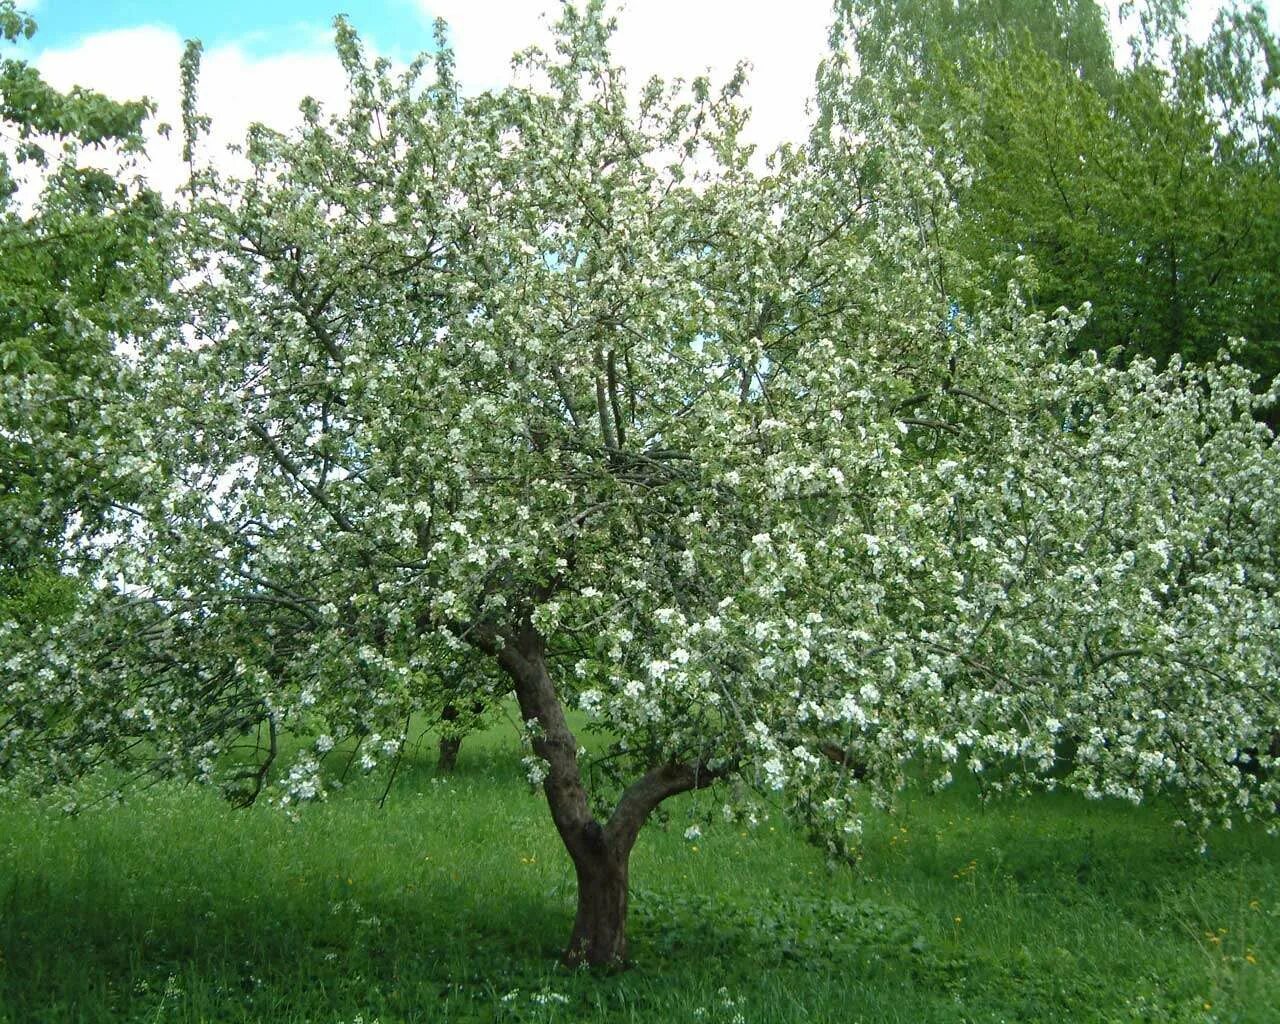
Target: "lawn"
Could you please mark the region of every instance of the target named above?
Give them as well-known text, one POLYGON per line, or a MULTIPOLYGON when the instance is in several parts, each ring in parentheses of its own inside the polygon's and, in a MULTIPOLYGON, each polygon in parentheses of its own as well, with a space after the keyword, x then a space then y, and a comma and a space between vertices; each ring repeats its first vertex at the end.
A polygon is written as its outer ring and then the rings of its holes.
POLYGON ((566 973, 554 961, 572 922, 573 878, 540 796, 528 790, 511 731, 497 729, 465 743, 456 775, 437 778, 429 739, 410 755, 381 810, 381 781, 364 780, 293 818, 266 805, 237 811, 206 790, 159 784, 70 818, 53 805, 0 801, 0 1023, 261 1021, 330 1024, 457 1021, 939 1022, 1088 1021, 1280 1021, 1280 842, 1251 829, 1213 835, 1205 853, 1158 808, 1136 809, 1057 795, 983 805, 972 787, 904 797, 892 813, 870 814, 862 862, 834 869, 779 818, 753 828, 705 824, 718 806, 713 792, 673 800, 668 821, 649 826, 633 855, 632 970, 606 976, 566 973))

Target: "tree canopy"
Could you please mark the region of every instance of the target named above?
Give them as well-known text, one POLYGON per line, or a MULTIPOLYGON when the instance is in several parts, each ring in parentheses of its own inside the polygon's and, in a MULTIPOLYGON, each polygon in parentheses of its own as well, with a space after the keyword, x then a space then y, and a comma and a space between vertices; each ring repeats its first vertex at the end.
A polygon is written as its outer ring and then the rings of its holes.
POLYGON ((609 56, 610 19, 597 2, 564 9, 554 53, 526 52, 518 85, 469 97, 459 93, 447 45, 398 75, 337 21, 350 105, 334 114, 307 103, 299 132, 252 131, 245 177, 197 166, 180 214, 180 272, 166 316, 130 359, 138 387, 100 399, 129 429, 111 435, 131 474, 131 499, 113 503, 92 603, 41 633, 3 632, 9 673, 0 692, 0 774, 45 786, 108 762, 217 783, 246 800, 265 790, 287 805, 327 794, 326 757, 356 743, 369 769, 400 755, 407 716, 425 700, 512 696, 524 723, 529 781, 541 786, 579 879, 579 908, 566 959, 604 964, 624 958, 628 855, 646 819, 668 797, 715 785, 731 818, 768 799, 794 812, 837 857, 857 847, 860 807, 911 783, 946 785, 957 771, 981 773, 996 792, 1058 786, 1136 802, 1157 794, 1180 803, 1190 826, 1273 815, 1280 782, 1232 764, 1280 723, 1276 645, 1280 454, 1257 412, 1277 397, 1229 356, 1198 366, 1070 355, 1086 322, 1082 311, 1037 312, 1018 276, 999 284, 960 239, 967 208, 951 186, 964 162, 896 118, 854 122, 846 70, 830 62, 822 85, 828 118, 806 148, 783 147, 761 167, 741 141, 740 81, 631 84, 609 56), (315 739, 271 783, 279 729, 315 739), (584 748, 568 723, 577 708, 606 740, 584 748))

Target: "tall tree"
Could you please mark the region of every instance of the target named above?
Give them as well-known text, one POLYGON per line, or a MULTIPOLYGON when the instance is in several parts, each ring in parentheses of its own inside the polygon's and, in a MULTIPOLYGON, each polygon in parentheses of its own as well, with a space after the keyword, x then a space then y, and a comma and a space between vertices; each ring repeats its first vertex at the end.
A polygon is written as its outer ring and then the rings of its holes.
POLYGON ((995 53, 1008 54, 1029 40, 1036 49, 1075 75, 1102 87, 1114 79, 1113 52, 1105 10, 1093 0, 839 0, 833 39, 842 46, 850 42, 855 45, 860 75, 904 99, 924 87, 932 76, 959 68, 963 74, 978 55, 973 48, 976 40, 995 53))
POLYGON ((1268 380, 1280 370, 1280 155, 1277 147, 1280 50, 1260 7, 1232 7, 1221 13, 1208 40, 1200 45, 1186 36, 1179 3, 1146 3, 1128 63, 1114 69, 1103 16, 1095 3, 1028 5, 1014 18, 995 0, 921 4, 904 0, 856 0, 843 4, 836 44, 856 55, 864 75, 848 82, 872 121, 887 109, 960 158, 951 193, 964 210, 956 245, 997 279, 1017 260, 1031 257, 1038 271, 1032 301, 1047 311, 1089 300, 1094 310, 1077 344, 1105 351, 1120 345, 1131 355, 1210 359, 1235 336, 1247 339, 1237 356, 1268 380))
POLYGON ((1156 792, 1182 802, 1192 825, 1268 814, 1280 783, 1230 766, 1276 719, 1278 454, 1243 370, 1227 362, 1192 371, 1063 358, 1080 320, 1028 312, 1013 289, 957 309, 940 282, 954 228, 940 155, 916 134, 885 121, 867 146, 836 130, 753 171, 734 79, 722 90, 647 83, 635 108, 607 50, 610 22, 597 4, 565 8, 555 53, 525 55, 526 84, 468 99, 458 95, 448 48, 395 78, 340 20, 337 45, 350 82, 349 109, 328 119, 311 103, 299 134, 252 133, 245 180, 203 172, 183 222, 190 270, 176 301, 185 329, 154 340, 136 416, 153 468, 108 564, 96 606, 18 654, 0 693, 0 773, 47 785, 108 761, 210 781, 291 803, 326 794, 325 758, 357 741, 368 764, 399 757, 405 717, 428 687, 456 702, 486 664, 490 689, 513 696, 523 718, 529 780, 540 784, 579 883, 567 962, 609 964, 625 958, 629 857, 647 819, 665 799, 715 785, 733 814, 763 795, 795 812, 838 855, 857 845, 859 805, 918 779, 944 786, 960 764, 1015 792, 1051 784, 1136 801, 1156 792), (263 784, 282 728, 317 737, 269 788, 263 784), (577 707, 600 725, 599 749, 585 749, 568 722, 577 707), (1065 734, 1082 738, 1071 773, 1059 779, 1055 750, 1065 734))
MULTIPOLYGON (((79 87, 65 94, 50 87, 28 62, 10 58, 0 63, 0 114, 10 146, 0 157, 0 593, 21 604, 21 593, 59 591, 59 571, 76 539, 92 534, 114 491, 106 482, 122 468, 107 461, 105 437, 122 407, 107 400, 108 394, 128 388, 129 370, 118 351, 156 322, 155 302, 165 289, 168 270, 161 241, 163 212, 160 200, 131 176, 132 159, 142 150, 142 124, 152 109, 145 102, 119 103, 79 87), (90 149, 115 152, 120 170, 116 174, 84 165, 83 155, 90 149)), ((0 3, 0 31, 9 42, 34 33, 36 24, 6 0, 0 3)))

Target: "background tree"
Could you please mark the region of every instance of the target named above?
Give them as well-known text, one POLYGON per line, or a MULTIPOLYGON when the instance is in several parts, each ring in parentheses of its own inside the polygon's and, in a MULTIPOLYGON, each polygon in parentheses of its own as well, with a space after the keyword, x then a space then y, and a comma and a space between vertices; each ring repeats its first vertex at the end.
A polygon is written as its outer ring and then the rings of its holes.
MULTIPOLYGON (((75 585, 62 572, 77 541, 93 534, 111 500, 126 497, 122 487, 109 482, 125 468, 107 459, 105 437, 123 406, 106 401, 108 393, 129 391, 130 370, 117 351, 156 322, 155 303, 167 284, 162 203, 131 175, 131 159, 142 150, 141 125, 152 109, 146 102, 118 103, 81 88, 63 94, 51 88, 27 62, 10 58, 0 63, 0 116, 8 145, 0 156, 0 603, 9 615, 55 614, 75 585), (89 149, 112 150, 122 159, 116 174, 83 165, 82 156, 89 149)), ((10 42, 35 32, 35 24, 6 0, 0 4, 0 31, 10 42)))
POLYGON ((483 724, 485 712, 489 709, 484 700, 473 696, 462 703, 448 702, 444 704, 438 716, 440 733, 437 768, 442 773, 449 773, 455 769, 462 742, 466 735, 480 728, 483 724))
POLYGON ((1094 309, 1076 344, 1104 351, 1120 345, 1130 354, 1209 360, 1232 336, 1248 339, 1238 357, 1268 380, 1280 371, 1280 166, 1277 145, 1280 50, 1259 5, 1224 9, 1204 44, 1186 36, 1181 3, 1146 3, 1127 63, 1116 68, 1102 10, 1091 0, 1065 4, 1006 4, 993 0, 854 0, 842 6, 836 44, 855 53, 863 76, 848 83, 865 104, 887 99, 895 116, 919 129, 930 144, 958 154, 960 167, 949 186, 964 212, 955 244, 998 281, 1018 258, 1031 257, 1038 273, 1028 296, 1045 311, 1089 299, 1094 309))
POLYGON ((845 82, 827 75, 827 133, 755 170, 739 137, 738 76, 720 90, 646 83, 634 104, 608 53, 609 19, 597 4, 564 10, 555 53, 524 55, 525 84, 467 99, 457 93, 448 47, 396 78, 338 21, 338 49, 349 79, 350 108, 327 119, 310 103, 294 136, 255 129, 246 149, 255 170, 241 181, 201 170, 183 220, 182 329, 152 338, 135 416, 146 460, 132 510, 122 510, 96 605, 19 654, 0 698, 0 772, 49 785, 106 761, 225 784, 248 800, 263 790, 282 728, 313 739, 271 789, 285 804, 326 794, 325 758, 354 736, 366 765, 395 760, 425 688, 454 703, 477 689, 514 697, 523 722, 529 780, 540 785, 579 882, 568 963, 614 964, 625 957, 629 855, 647 819, 665 799, 714 784, 732 816, 767 798, 797 814, 837 857, 857 845, 860 805, 916 780, 945 786, 960 765, 1013 792, 1047 784, 1136 801, 1156 792, 1181 802, 1192 825, 1268 814, 1277 785, 1229 766, 1275 719, 1278 455, 1245 371, 1228 361, 1195 370, 1063 358, 1080 318, 1027 311, 1015 288, 989 294, 955 246, 954 160, 888 119, 864 142, 846 129, 845 82), (576 706, 599 727, 598 750, 581 745, 566 716, 576 706), (1083 738, 1070 774, 1055 771, 1060 736, 1083 738), (942 275, 962 274, 974 300, 958 311, 942 275))

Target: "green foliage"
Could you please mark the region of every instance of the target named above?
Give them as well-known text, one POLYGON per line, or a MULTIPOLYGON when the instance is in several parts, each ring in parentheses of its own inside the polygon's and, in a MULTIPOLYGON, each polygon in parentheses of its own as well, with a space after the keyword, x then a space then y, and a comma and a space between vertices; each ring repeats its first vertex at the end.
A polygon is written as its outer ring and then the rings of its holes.
MULTIPOLYGON (((1280 370, 1280 156, 1277 146, 1277 45, 1260 7, 1228 7, 1203 45, 1186 38, 1176 4, 1147 4, 1129 64, 1114 69, 1103 12, 1092 0, 1074 4, 1018 4, 1016 14, 995 0, 973 0, 960 4, 876 0, 846 5, 847 30, 864 72, 864 109, 887 108, 922 131, 932 146, 958 154, 964 171, 950 179, 952 194, 962 211, 955 245, 993 282, 1008 274, 1015 261, 1029 256, 1037 270, 1032 298, 1044 310, 1091 301, 1092 313, 1076 344, 1104 351, 1122 345, 1129 354, 1209 360, 1234 336, 1247 339, 1239 357, 1268 380, 1280 370)), ((950 283, 963 303, 973 301, 960 274, 950 283)))
POLYGON ((0 575, 0 619, 16 621, 30 626, 65 621, 74 609, 79 591, 76 581, 65 575, 41 566, 31 566, 21 573, 11 571, 0 575))
POLYGON ((14 0, 0 0, 0 34, 6 41, 16 41, 20 38, 28 39, 33 36, 37 26, 33 18, 16 7, 14 0))
POLYGON ((182 158, 194 170, 194 151, 199 135, 210 126, 210 118, 197 112, 197 91, 202 45, 198 40, 189 40, 186 44, 180 63, 180 89, 183 136, 182 158))
POLYGON ((1074 74, 1103 87, 1113 76, 1112 48, 1105 10, 1094 0, 836 0, 837 17, 835 40, 842 40, 844 30, 853 31, 863 75, 877 80, 877 86, 903 90, 908 97, 935 75, 959 70, 962 78, 971 74, 975 40, 996 53, 1006 53, 1028 44, 1074 74))
MULTIPOLYGON (((0 116, 7 133, 19 141, 16 151, 19 162, 31 161, 44 167, 50 160, 49 137, 60 145, 62 156, 71 156, 78 145, 100 147, 110 144, 120 146, 127 152, 138 152, 142 145, 142 123, 155 109, 147 99, 120 103, 94 91, 76 87, 67 93, 62 93, 48 85, 33 66, 22 60, 6 59, 0 62, 0 116)), ((35 20, 17 8, 13 0, 3 0, 0 4, 0 34, 6 42, 32 38, 38 28, 35 20)), ((0 179, 0 193, 8 197, 15 187, 5 158, 0 179)))
MULTIPOLYGON (((0 65, 0 114, 6 133, 18 140, 17 159, 26 163, 27 194, 20 205, 11 166, 0 166, 0 436, 0 571, 13 574, 55 565, 70 554, 69 542, 92 535, 111 500, 126 500, 128 467, 111 436, 120 435, 128 418, 106 400, 129 392, 132 367, 119 354, 157 323, 156 298, 164 292, 172 270, 164 242, 166 215, 160 198, 128 175, 142 145, 141 124, 152 108, 146 101, 120 104, 81 88, 62 94, 45 83, 33 66, 10 58, 0 65), (110 149, 118 163, 114 172, 85 165, 81 158, 87 147, 110 149)), ((31 35, 35 24, 7 3, 0 12, 6 38, 31 35)))

